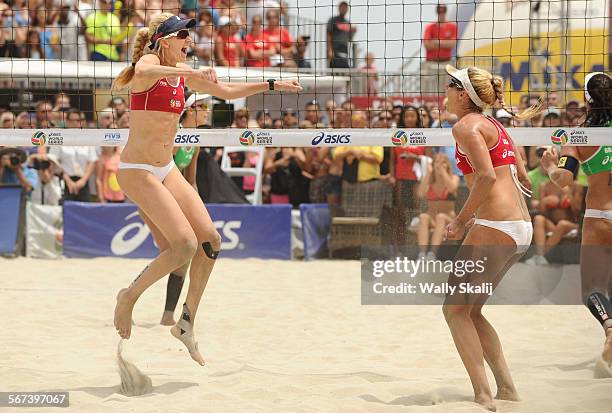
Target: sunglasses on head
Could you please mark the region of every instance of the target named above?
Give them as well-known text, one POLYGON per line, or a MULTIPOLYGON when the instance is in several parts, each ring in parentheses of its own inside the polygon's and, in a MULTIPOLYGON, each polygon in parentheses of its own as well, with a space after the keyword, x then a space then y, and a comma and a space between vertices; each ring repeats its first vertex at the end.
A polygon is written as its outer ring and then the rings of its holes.
POLYGON ((449 88, 455 88, 458 90, 464 90, 464 88, 462 84, 456 79, 451 77, 451 78, 448 85, 449 88))

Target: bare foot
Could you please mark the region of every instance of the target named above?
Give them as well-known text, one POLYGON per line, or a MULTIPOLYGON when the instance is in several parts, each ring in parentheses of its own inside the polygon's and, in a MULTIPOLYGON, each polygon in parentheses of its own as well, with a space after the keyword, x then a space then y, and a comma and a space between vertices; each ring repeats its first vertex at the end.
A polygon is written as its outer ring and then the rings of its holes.
POLYGON ((490 395, 486 395, 482 394, 484 395, 476 395, 474 401, 482 406, 486 409, 490 411, 495 412, 496 411, 496 407, 494 401, 490 395))
POLYGON ((185 345, 192 359, 202 366, 205 366, 205 361, 199 351, 197 342, 195 342, 192 332, 188 332, 182 329, 175 324, 171 329, 171 334, 185 345))
POLYGON ((514 401, 520 401, 520 398, 516 390, 517 389, 505 387, 499 387, 495 399, 501 400, 514 401))
POLYGON ((612 327, 606 329, 606 340, 602 354, 602 358, 608 365, 608 367, 612 368, 612 327))
POLYGON ((169 311, 164 311, 160 324, 166 326, 174 326, 176 323, 173 312, 169 311))
POLYGON ((114 314, 114 324, 118 333, 122 339, 130 339, 132 321, 132 311, 135 303, 128 299, 127 294, 128 289, 124 288, 119 291, 117 295, 117 302, 114 314))

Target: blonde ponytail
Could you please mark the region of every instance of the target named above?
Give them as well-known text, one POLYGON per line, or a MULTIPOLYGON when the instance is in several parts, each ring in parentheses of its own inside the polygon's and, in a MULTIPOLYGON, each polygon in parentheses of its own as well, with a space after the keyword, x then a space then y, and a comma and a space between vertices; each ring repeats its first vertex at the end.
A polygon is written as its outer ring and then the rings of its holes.
POLYGON ((144 54, 144 50, 149 40, 150 35, 148 28, 141 28, 137 33, 133 49, 132 58, 132 64, 122 70, 118 76, 114 81, 111 88, 111 91, 118 91, 127 87, 130 83, 135 73, 135 66, 138 61, 144 54))
POLYGON ((135 38, 132 56, 132 64, 123 69, 114 81, 111 87, 111 91, 117 91, 126 88, 131 82, 135 73, 135 65, 145 53, 148 44, 150 40, 151 35, 155 33, 160 25, 169 18, 174 17, 175 16, 171 13, 164 12, 159 14, 152 19, 148 28, 143 28, 139 29, 135 38))
POLYGON ((543 97, 539 98, 537 103, 526 109, 518 114, 513 111, 511 107, 506 104, 503 93, 503 79, 499 76, 493 76, 491 81, 496 97, 497 101, 499 101, 501 107, 514 117, 513 118, 520 120, 527 120, 532 118, 538 115, 542 112, 542 108, 544 101, 543 97))

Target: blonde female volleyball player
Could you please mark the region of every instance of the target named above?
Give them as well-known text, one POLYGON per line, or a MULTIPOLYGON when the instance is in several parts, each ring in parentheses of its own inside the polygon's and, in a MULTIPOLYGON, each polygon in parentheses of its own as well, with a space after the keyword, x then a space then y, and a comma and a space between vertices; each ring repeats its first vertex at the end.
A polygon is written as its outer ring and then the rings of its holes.
POLYGON ((143 292, 162 277, 191 260, 189 289, 180 319, 170 332, 184 343, 193 359, 201 365, 205 364, 193 335, 194 321, 202 295, 220 248, 220 238, 203 203, 195 190, 183 177, 172 161, 173 143, 184 104, 184 85, 195 91, 206 93, 225 99, 233 99, 271 90, 297 92, 302 89, 297 81, 270 81, 258 83, 220 83, 213 68, 194 70, 184 63, 187 50, 192 42, 188 31, 196 22, 167 13, 162 13, 152 20, 149 27, 140 29, 135 39, 131 65, 122 71, 114 82, 113 89, 131 86, 131 124, 129 140, 121 156, 118 177, 121 188, 159 230, 168 243, 168 247, 142 271, 130 286, 119 291, 114 316, 114 324, 121 338, 130 338, 133 306, 143 292))
MULTIPOLYGON (((457 115, 459 119, 452 131, 456 144, 456 163, 464 174, 470 193, 461 211, 447 227, 447 238, 458 240, 463 238, 465 231, 470 228, 455 259, 484 263, 484 272, 475 270, 462 276, 455 272, 449 276, 450 285, 466 282, 476 285, 488 282, 495 288, 509 268, 522 256, 530 244, 533 230, 524 195, 530 195, 527 174, 520 155, 503 126, 492 117, 483 115, 482 110, 499 102, 503 108, 513 113, 504 103, 502 79, 484 70, 473 67, 459 70, 447 65, 447 71, 451 78, 447 88, 448 111, 457 115)), ((481 312, 488 294, 475 294, 447 296, 443 310, 457 349, 472 382, 476 402, 494 412, 495 405, 484 367, 484 359, 488 363, 495 377, 497 388, 497 399, 518 400, 518 396, 503 354, 501 343, 494 329, 481 312)), ((538 113, 538 104, 515 117, 525 119, 538 113)))
MULTIPOLYGON (((553 148, 547 150, 542 157, 541 163, 553 182, 561 187, 571 186, 581 164, 588 180, 588 190, 586 200, 586 209, 582 226, 581 266, 582 295, 585 304, 604 329, 606 336, 602 358, 612 368, 612 305, 610 301, 612 292, 612 228, 612 145, 596 147, 564 146, 561 150, 561 159, 553 148)), ((583 126, 594 127, 612 127, 612 77, 604 73, 591 73, 585 77, 585 98, 589 106, 586 120, 583 126)))

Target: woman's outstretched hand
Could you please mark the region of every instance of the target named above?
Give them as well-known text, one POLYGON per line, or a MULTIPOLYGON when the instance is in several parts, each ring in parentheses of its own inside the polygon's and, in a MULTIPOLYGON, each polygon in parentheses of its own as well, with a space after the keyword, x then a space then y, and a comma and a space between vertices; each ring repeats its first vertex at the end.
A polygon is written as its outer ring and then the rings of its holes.
POLYGON ((290 80, 292 81, 276 81, 274 85, 275 90, 281 91, 292 92, 296 93, 302 90, 303 89, 300 84, 299 81, 295 80, 290 80))
POLYGON ((198 77, 204 80, 211 81, 209 82, 217 83, 218 81, 216 72, 214 68, 210 67, 205 67, 200 69, 196 72, 198 77))

